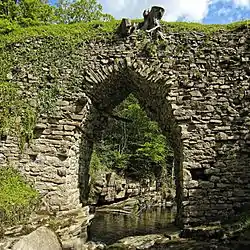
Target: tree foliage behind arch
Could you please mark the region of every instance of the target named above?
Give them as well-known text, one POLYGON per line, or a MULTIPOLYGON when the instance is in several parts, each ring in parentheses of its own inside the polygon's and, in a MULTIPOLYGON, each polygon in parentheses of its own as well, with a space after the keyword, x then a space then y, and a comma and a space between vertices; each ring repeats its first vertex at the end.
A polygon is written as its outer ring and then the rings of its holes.
POLYGON ((125 118, 133 122, 128 123, 118 120, 110 119, 109 124, 103 133, 102 139, 99 143, 95 145, 95 151, 100 159, 102 165, 104 165, 121 173, 123 173, 127 176, 135 179, 138 178, 145 178, 160 177, 161 173, 166 170, 167 164, 167 157, 172 154, 171 148, 165 136, 163 135, 161 130, 156 122, 151 120, 147 117, 146 112, 141 108, 137 99, 131 94, 126 100, 117 107, 114 111, 117 116, 125 118))

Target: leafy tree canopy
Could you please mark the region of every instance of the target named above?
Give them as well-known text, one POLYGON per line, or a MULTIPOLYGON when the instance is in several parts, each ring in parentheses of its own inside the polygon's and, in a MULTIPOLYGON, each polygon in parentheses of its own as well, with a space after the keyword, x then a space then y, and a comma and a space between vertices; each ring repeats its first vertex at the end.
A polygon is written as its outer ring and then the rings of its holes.
POLYGON ((128 176, 134 178, 138 177, 142 178, 146 178, 160 175, 163 168, 166 168, 166 161, 167 157, 171 152, 169 145, 165 137, 162 133, 161 130, 156 122, 152 121, 147 117, 146 113, 140 106, 137 99, 131 94, 126 100, 115 109, 115 114, 133 121, 130 123, 126 123, 118 120, 110 119, 109 124, 103 133, 103 137, 100 143, 95 145, 95 150, 102 164, 123 173, 128 176))
POLYGON ((101 4, 97 3, 96 0, 76 0, 72 1, 66 0, 58 0, 56 12, 57 22, 62 23, 70 23, 83 22, 87 22, 95 20, 101 20, 106 21, 114 19, 111 15, 102 13, 103 9, 101 4))
POLYGON ((33 25, 50 24, 54 24, 65 23, 65 24, 81 22, 89 22, 94 20, 109 21, 114 19, 111 15, 103 13, 103 9, 101 5, 95 0, 58 0, 55 6, 48 3, 47 0, 0 0, 0 32, 3 33, 3 28, 1 27, 6 27, 5 32, 7 33, 13 30, 13 25, 17 24, 24 27, 33 25))

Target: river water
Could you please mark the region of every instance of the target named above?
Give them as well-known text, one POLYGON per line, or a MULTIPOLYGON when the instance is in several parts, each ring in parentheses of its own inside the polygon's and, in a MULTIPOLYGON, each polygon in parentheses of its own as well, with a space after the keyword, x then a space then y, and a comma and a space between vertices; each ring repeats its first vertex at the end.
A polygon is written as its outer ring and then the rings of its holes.
POLYGON ((171 233, 175 228, 173 224, 175 217, 175 213, 168 208, 154 207, 149 209, 142 211, 140 215, 131 215, 125 214, 97 212, 95 216, 89 229, 89 240, 91 241, 104 243, 108 245, 112 244, 121 239, 128 236, 133 236, 150 234, 171 233))

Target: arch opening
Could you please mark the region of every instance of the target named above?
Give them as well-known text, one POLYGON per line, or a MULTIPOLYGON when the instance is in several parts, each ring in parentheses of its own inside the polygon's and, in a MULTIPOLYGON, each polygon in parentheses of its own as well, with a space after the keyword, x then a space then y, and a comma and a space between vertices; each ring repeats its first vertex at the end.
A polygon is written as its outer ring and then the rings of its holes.
POLYGON ((89 190, 89 167, 94 143, 100 140, 103 132, 108 123, 109 117, 113 115, 113 110, 131 94, 133 94, 143 109, 151 120, 157 122, 164 136, 168 139, 174 154, 174 163, 176 195, 177 212, 176 221, 177 225, 182 226, 182 215, 183 187, 183 152, 181 140, 181 129, 177 126, 173 115, 171 106, 166 98, 168 91, 163 93, 157 89, 157 82, 151 82, 137 73, 132 71, 121 71, 109 77, 108 81, 102 82, 102 84, 93 87, 91 92, 88 93, 89 99, 87 106, 87 114, 84 120, 83 126, 83 132, 81 140, 79 156, 79 179, 80 199, 83 205, 87 205, 89 190))

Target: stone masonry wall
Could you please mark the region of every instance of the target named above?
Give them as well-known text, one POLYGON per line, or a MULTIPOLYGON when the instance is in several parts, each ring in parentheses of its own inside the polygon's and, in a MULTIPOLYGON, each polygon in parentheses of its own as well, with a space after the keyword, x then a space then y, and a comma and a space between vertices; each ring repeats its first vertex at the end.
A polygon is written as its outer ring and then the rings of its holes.
POLYGON ((245 29, 234 31, 224 31, 206 35, 201 32, 166 32, 166 41, 152 43, 151 39, 134 36, 124 39, 114 39, 101 42, 94 41, 80 44, 72 49, 63 44, 55 45, 52 39, 29 40, 19 44, 14 44, 11 49, 16 55, 16 64, 8 75, 10 81, 20 84, 29 96, 33 94, 32 89, 34 85, 51 86, 55 81, 66 88, 64 96, 57 102, 57 113, 51 117, 40 117, 37 127, 37 136, 23 154, 19 153, 14 139, 10 137, 0 142, 0 160, 2 165, 12 162, 34 181, 35 185, 44 196, 44 201, 50 209, 60 212, 80 207, 85 198, 88 181, 88 166, 94 141, 99 139, 102 130, 113 108, 121 102, 131 91, 136 96, 150 117, 157 121, 172 143, 175 153, 176 182, 177 190, 178 220, 180 224, 197 225, 221 220, 237 212, 239 208, 250 203, 250 156, 249 152, 250 140, 249 130, 250 126, 249 108, 250 92, 250 74, 249 31, 245 29))

